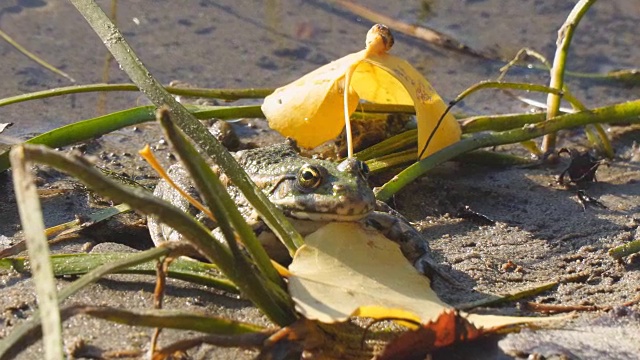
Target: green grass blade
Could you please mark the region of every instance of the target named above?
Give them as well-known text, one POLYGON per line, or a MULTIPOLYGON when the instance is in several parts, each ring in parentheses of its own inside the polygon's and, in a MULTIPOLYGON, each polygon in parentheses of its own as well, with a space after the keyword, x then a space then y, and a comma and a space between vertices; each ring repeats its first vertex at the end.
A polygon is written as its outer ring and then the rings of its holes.
POLYGON ((470 117, 462 120, 461 124, 463 132, 465 134, 483 131, 503 131, 518 128, 529 124, 541 122, 545 120, 545 113, 522 113, 520 114, 514 114, 494 115, 486 116, 486 115, 470 117))
POLYGON ((593 147, 610 159, 614 158, 614 151, 612 147, 611 143, 606 132, 601 124, 594 124, 585 126, 585 132, 589 141, 593 147))
POLYGON ((355 154, 355 157, 359 160, 364 161, 387 155, 392 152, 403 149, 410 146, 415 148, 417 141, 417 129, 412 129, 384 140, 374 145, 355 154))
MULTIPOLYGON (((130 256, 120 261, 103 265, 85 275, 60 291, 58 295, 60 302, 76 293, 88 285, 97 281, 104 275, 116 272, 120 270, 164 256, 170 253, 171 249, 164 247, 158 247, 136 254, 130 256)), ((13 329, 13 331, 0 341, 0 360, 6 360, 15 358, 21 351, 38 340, 40 335, 41 323, 40 311, 36 310, 30 319, 13 329)), ((64 314, 61 318, 65 318, 64 314)))
POLYGON ((103 306, 79 306, 77 313, 83 314, 122 324, 136 326, 157 327, 198 331, 211 334, 235 335, 258 332, 264 330, 262 327, 252 324, 210 316, 203 314, 196 314, 179 310, 154 309, 150 310, 126 310, 103 306))
POLYGON ((411 149, 385 155, 367 160, 366 163, 369 168, 370 172, 373 174, 394 168, 413 162, 417 159, 416 150, 417 148, 413 147, 411 149))
POLYGON ((67 79, 72 82, 76 82, 73 78, 66 73, 58 69, 44 60, 29 51, 11 38, 11 37, 1 30, 0 31, 0 37, 1 37, 20 52, 26 56, 30 59, 42 66, 48 70, 57 74, 67 79))
MULTIPOLYGON (((531 160, 504 153, 499 153, 491 151, 477 150, 465 153, 452 159, 463 164, 467 164, 502 167, 531 164, 531 160)), ((389 154, 368 160, 366 162, 372 174, 395 169, 399 172, 402 166, 415 162, 417 158, 416 147, 407 150, 389 154)))
MULTIPOLYGON (((106 134, 125 127, 150 121, 155 119, 155 106, 142 106, 121 111, 67 125, 42 134, 28 140, 24 143, 46 145, 53 148, 65 146, 106 134)), ((227 119, 233 119, 241 117, 259 117, 263 116, 259 106, 220 107, 216 106, 187 106, 197 118, 204 119, 210 118, 227 119)), ((5 171, 9 166, 8 156, 9 150, 0 154, 0 172, 5 171)))
POLYGON ((608 254, 614 258, 618 260, 630 255, 640 252, 640 238, 629 242, 625 244, 609 249, 608 254))
POLYGON ((123 69, 132 80, 156 106, 168 105, 173 120, 180 129, 198 145, 217 164, 239 189, 265 222, 281 240, 288 237, 298 247, 303 244, 303 239, 285 218, 279 210, 269 201, 264 193, 254 185, 249 177, 235 160, 214 137, 210 135, 204 126, 198 121, 162 87, 158 81, 152 76, 115 26, 94 1, 78 0, 70 0, 97 33, 123 69))
MULTIPOLYGON (((98 92, 133 91, 139 91, 138 85, 132 84, 111 84, 99 83, 97 84, 79 85, 50 89, 0 99, 0 107, 8 105, 37 99, 41 99, 71 94, 98 92)), ((263 98, 273 92, 273 89, 261 89, 257 88, 241 89, 220 89, 198 88, 184 88, 180 87, 166 86, 165 88, 170 94, 192 97, 214 98, 229 101, 241 99, 258 98, 263 98)))
POLYGON ((558 285, 558 281, 553 281, 529 288, 512 292, 502 295, 490 295, 486 298, 467 303, 454 306, 459 310, 468 311, 480 307, 488 307, 517 301, 529 297, 531 297, 552 289, 558 285))
MULTIPOLYGON (((0 107, 22 102, 73 94, 97 92, 107 92, 140 91, 137 85, 128 83, 114 84, 99 83, 95 84, 77 85, 50 89, 18 95, 0 99, 0 107)), ((191 97, 222 99, 220 100, 230 101, 242 99, 256 99, 263 98, 273 92, 273 89, 265 88, 229 89, 193 88, 189 88, 169 86, 164 86, 165 90, 170 94, 191 97)), ((392 113, 415 114, 415 108, 411 105, 381 104, 366 103, 359 104, 357 110, 367 113, 392 113)), ((257 117, 264 117, 264 115, 256 116, 257 117)))
MULTIPOLYGON (((238 288, 226 278, 221 277, 217 267, 212 264, 183 258, 179 258, 171 262, 167 273, 168 277, 182 280, 197 284, 208 286, 232 293, 239 293, 238 288)), ((101 253, 97 254, 57 254, 51 256, 53 272, 55 276, 84 275, 103 265, 122 261, 130 257, 131 253, 101 253)), ((0 270, 9 271, 15 271, 19 273, 28 273, 31 269, 27 258, 16 257, 0 259, 0 270)), ((122 274, 139 274, 156 276, 156 267, 155 262, 147 262, 117 271, 122 274)))
POLYGON ((56 284, 53 274, 52 266, 49 256, 49 249, 45 232, 44 221, 34 178, 30 170, 30 164, 22 148, 18 147, 11 151, 11 160, 13 172, 13 180, 18 208, 33 271, 33 276, 39 308, 43 314, 42 319, 44 358, 48 360, 55 360, 62 359, 64 353, 63 351, 62 330, 56 284))

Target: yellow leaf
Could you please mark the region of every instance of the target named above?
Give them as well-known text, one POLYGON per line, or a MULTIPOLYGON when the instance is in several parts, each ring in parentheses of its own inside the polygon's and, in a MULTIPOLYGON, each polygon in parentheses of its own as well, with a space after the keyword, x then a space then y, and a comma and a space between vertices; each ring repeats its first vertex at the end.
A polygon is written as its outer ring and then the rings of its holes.
MULTIPOLYGON (((412 265, 405 259, 397 245, 378 232, 364 228, 359 223, 333 222, 306 237, 305 244, 296 253, 290 266, 289 291, 296 305, 296 310, 308 319, 329 323, 343 321, 352 315, 375 318, 396 318, 426 323, 436 320, 444 312, 451 311, 452 307, 441 300, 430 287, 429 279, 418 273, 412 265)), ((491 328, 522 323, 557 318, 534 318, 468 314, 460 313, 477 327, 491 328)))
MULTIPOLYGON (((283 135, 295 139, 300 147, 312 148, 338 136, 344 127, 343 93, 345 72, 352 65, 356 58, 361 58, 363 51, 346 56, 323 66, 295 81, 283 87, 279 88, 272 94, 266 97, 262 106, 262 110, 269 122, 269 126, 283 135)), ((349 95, 349 113, 354 112, 359 100, 358 95, 350 88, 349 95)))
POLYGON ((362 99, 374 103, 389 104, 414 105, 413 99, 400 81, 394 77, 387 71, 368 62, 361 62, 356 68, 353 76, 351 85, 362 99))
MULTIPOLYGON (((346 56, 320 68, 289 84, 278 89, 264 100, 262 109, 271 127, 286 136, 295 138, 302 147, 314 147, 337 136, 344 126, 344 85, 346 77, 349 90, 348 97, 348 114, 353 113, 360 98, 375 103, 415 105, 417 114, 419 154, 447 106, 426 79, 405 60, 386 53, 393 43, 393 38, 384 25, 374 25, 367 35, 367 49, 346 56)), ((423 156, 423 157, 459 140, 461 132, 460 127, 454 117, 447 113, 423 156)))
POLYGON ((354 89, 362 99, 378 103, 388 103, 413 104, 416 110, 416 116, 418 128, 418 153, 420 154, 432 132, 438 124, 438 129, 428 145, 426 151, 422 154, 422 158, 458 141, 461 135, 461 129, 457 121, 451 114, 447 113, 439 125, 438 121, 446 109, 446 105, 428 81, 412 66, 404 60, 389 54, 369 55, 357 68, 352 85, 354 89))
POLYGON ((289 279, 289 290, 296 304, 297 310, 307 318, 329 323, 337 321, 343 321, 357 313, 361 316, 386 317, 391 313, 397 315, 399 310, 412 314, 409 318, 415 320, 435 319, 443 310, 451 308, 441 301, 431 289, 429 279, 418 273, 402 254, 398 246, 384 237, 379 232, 365 229, 358 223, 341 223, 337 222, 328 225, 305 238, 305 245, 298 250, 289 269, 293 275, 289 279))

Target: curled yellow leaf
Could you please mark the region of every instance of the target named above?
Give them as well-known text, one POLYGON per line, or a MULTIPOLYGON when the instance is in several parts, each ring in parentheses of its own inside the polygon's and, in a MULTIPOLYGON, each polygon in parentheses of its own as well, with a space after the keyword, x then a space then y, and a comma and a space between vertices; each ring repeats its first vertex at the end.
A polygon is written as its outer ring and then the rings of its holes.
MULTIPOLYGON (((278 89, 266 98, 262 106, 262 110, 269 122, 269 126, 283 135, 295 139, 300 147, 312 148, 338 136, 344 127, 344 121, 343 98, 345 73, 357 57, 362 57, 358 52, 347 56, 323 66, 291 83, 278 89)), ((349 102, 348 110, 350 115, 354 111, 359 101, 358 95, 350 87, 348 96, 349 102)))
POLYGON ((418 129, 418 153, 421 153, 434 129, 438 127, 427 148, 422 154, 423 158, 459 140, 461 135, 461 129, 456 119, 449 112, 445 115, 442 121, 438 123, 447 106, 429 82, 413 67, 407 61, 389 54, 370 55, 357 67, 352 86, 362 99, 378 103, 413 104, 416 110, 416 117, 418 129))
POLYGON ((437 125, 437 130, 424 153, 423 157, 459 140, 461 131, 457 121, 448 113, 439 124, 439 120, 447 107, 437 93, 424 77, 406 61, 387 53, 393 43, 393 37, 386 26, 377 24, 373 26, 367 35, 365 50, 353 53, 324 66, 277 90, 265 99, 262 109, 271 127, 286 136, 296 139, 299 145, 305 147, 314 147, 337 136, 343 128, 345 115, 350 115, 356 108, 358 101, 365 100, 374 103, 415 105, 418 127, 418 150, 420 154, 437 125), (346 86, 348 93, 344 93, 346 86))

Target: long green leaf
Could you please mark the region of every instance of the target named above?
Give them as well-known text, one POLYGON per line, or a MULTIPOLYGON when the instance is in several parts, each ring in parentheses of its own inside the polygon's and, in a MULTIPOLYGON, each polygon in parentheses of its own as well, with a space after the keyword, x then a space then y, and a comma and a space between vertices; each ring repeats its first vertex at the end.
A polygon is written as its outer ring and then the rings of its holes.
MULTIPOLYGON (((132 255, 120 261, 103 265, 85 275, 60 291, 58 295, 60 302, 76 293, 88 285, 97 281, 103 276, 107 274, 117 272, 120 270, 161 257, 170 253, 171 249, 167 247, 158 247, 136 254, 132 255)), ((13 329, 13 331, 0 341, 0 360, 6 360, 15 358, 21 351, 38 340, 41 334, 41 319, 39 311, 35 311, 33 315, 30 319, 13 329)), ((62 313, 63 319, 70 315, 62 313)))
POLYGON ((526 126, 522 128, 496 133, 481 133, 471 136, 449 146, 410 166, 381 187, 376 189, 376 199, 385 201, 420 176, 439 164, 467 152, 485 147, 514 143, 538 137, 558 130, 582 126, 597 123, 614 123, 631 122, 636 123, 640 122, 640 100, 636 100, 625 103, 569 114, 562 115, 546 121, 526 126))
MULTIPOLYGON (((171 262, 167 273, 167 277, 188 281, 192 283, 208 286, 232 293, 239 293, 238 289, 232 282, 220 276, 216 265, 182 258, 178 258, 171 262)), ((103 265, 122 261, 131 257, 131 253, 101 253, 97 254, 56 254, 51 256, 53 272, 55 276, 83 275, 103 265)), ((23 273, 31 271, 30 263, 27 258, 17 257, 0 259, 0 270, 23 273)), ((140 274, 156 276, 156 266, 154 262, 147 262, 142 264, 119 270, 117 273, 128 274, 140 274)))
MULTIPOLYGON (((142 106, 121 111, 67 125, 42 134, 28 140, 24 143, 46 145, 53 148, 70 145, 85 140, 97 137, 122 128, 150 121, 155 119, 155 106, 142 106)), ((227 119, 233 119, 241 117, 259 117, 263 116, 259 106, 244 106, 230 107, 208 106, 195 106, 191 105, 187 107, 197 118, 204 119, 210 118, 227 119)), ((4 171, 9 168, 8 150, 0 154, 0 172, 4 171)))
POLYGON ((284 284, 272 265, 267 254, 226 190, 219 178, 191 144, 181 135, 172 123, 167 109, 159 109, 158 117, 166 136, 188 171, 205 202, 215 217, 234 257, 236 270, 243 274, 242 280, 234 281, 244 294, 268 316, 275 321, 293 321, 295 316, 291 299, 284 290, 284 284), (249 264, 249 260, 238 248, 236 241, 236 233, 243 242, 255 261, 255 264, 249 264), (260 271, 255 271, 256 264, 260 271))
POLYGON ((63 354, 62 330, 56 285, 49 255, 49 249, 45 232, 44 221, 34 178, 30 171, 30 164, 22 148, 18 147, 11 151, 11 160, 13 172, 13 179, 17 203, 29 254, 39 307, 43 313, 42 322, 44 355, 46 360, 55 360, 62 359, 63 354))
POLYGON ((263 330, 263 328, 253 324, 231 320, 200 314, 188 313, 184 311, 178 310, 155 309, 149 310, 126 310, 109 307, 95 306, 81 306, 78 312, 95 317, 119 323, 135 326, 157 327, 190 330, 213 334, 236 335, 257 332, 263 330))
MULTIPOLYGON (((51 89, 18 95, 2 99, 0 99, 0 107, 21 102, 72 94, 96 92, 137 91, 140 89, 134 84, 110 84, 100 83, 98 84, 78 85, 51 89)), ((167 86, 165 88, 170 94, 192 97, 197 97, 212 98, 226 100, 232 100, 256 98, 263 98, 273 92, 273 89, 257 89, 253 88, 247 89, 220 89, 198 88, 186 88, 167 86)))

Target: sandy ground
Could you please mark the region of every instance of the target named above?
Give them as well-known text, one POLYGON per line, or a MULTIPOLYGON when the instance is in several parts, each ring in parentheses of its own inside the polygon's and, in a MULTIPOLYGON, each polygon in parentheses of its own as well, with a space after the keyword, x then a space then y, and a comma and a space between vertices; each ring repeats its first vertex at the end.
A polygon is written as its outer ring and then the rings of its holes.
MULTIPOLYGON (((606 253, 610 248, 640 238, 640 156, 636 144, 640 139, 638 130, 617 128, 613 130, 616 158, 597 172, 598 182, 587 185, 586 192, 608 208, 581 208, 574 190, 557 186, 556 177, 568 164, 566 157, 557 166, 508 169, 446 163, 396 196, 392 204, 429 239, 434 255, 446 271, 464 285, 466 290, 454 289, 436 281, 435 289, 446 302, 456 305, 557 280, 562 283, 551 290, 525 300, 482 311, 499 314, 533 314, 525 307, 527 301, 550 305, 614 307, 612 311, 601 310, 581 313, 557 329, 491 338, 435 354, 436 359, 505 359, 537 353, 548 357, 562 353, 567 358, 604 358, 637 359, 640 352, 639 306, 619 307, 637 297, 640 290, 640 257, 635 255, 617 262, 606 253), (456 217, 457 210, 464 205, 496 222, 491 226, 456 217)), ((329 60, 359 49, 369 24, 318 2, 273 1, 261 8, 242 3, 218 4, 204 1, 194 8, 174 6, 170 1, 151 10, 142 3, 121 4, 119 16, 125 36, 163 83, 177 78, 203 87, 278 86, 329 60)), ((571 8, 572 1, 502 6, 500 1, 462 1, 432 5, 434 13, 421 20, 472 44, 511 55, 524 43, 553 56, 555 31, 571 8), (534 16, 538 21, 520 22, 523 14, 534 16)), ((98 82, 104 49, 69 4, 60 1, 17 1, 0 9, 1 28, 47 57, 82 83, 98 82)), ((633 1, 618 0, 609 6, 595 5, 581 29, 590 36, 576 35, 573 66, 582 71, 603 71, 633 66, 640 57, 630 28, 640 17, 633 1), (615 31, 616 43, 607 41, 615 31)), ((429 79, 445 98, 451 98, 475 81, 494 76, 499 65, 431 47, 401 36, 395 50, 429 73, 429 79)), ((21 137, 95 115, 96 98, 87 94, 0 108, 1 122, 15 122, 5 134, 21 137)), ((268 321, 246 301, 200 286, 170 279, 165 307, 205 312, 266 325, 268 321)), ((64 330, 68 346, 81 341, 102 350, 146 349, 152 330, 119 325, 82 316, 65 321, 64 330)), ((138 158, 124 155, 135 152, 143 141, 158 145, 158 133, 154 125, 143 125, 137 130, 125 129, 87 144, 88 153, 96 156, 100 164, 119 171, 125 169, 141 180, 149 171, 138 158)), ((153 278, 118 274, 92 285, 64 304, 94 304, 146 309, 152 305, 153 278)), ((3 310, 0 338, 32 315, 36 302, 30 277, 14 273, 0 274, 0 306, 3 310)), ((69 84, 30 63, 5 44, 0 44, 0 52, 11 76, 7 76, 0 91, 2 97, 69 84)), ((93 206, 84 192, 70 191, 42 200, 48 226, 71 220, 75 214, 87 214, 93 206)), ((3 248, 21 238, 20 228, 10 176, 0 174, 0 240, 3 248)), ((576 94, 593 106, 640 97, 639 89, 570 80, 576 94)), ((460 109, 472 113, 524 111, 523 106, 492 92, 466 100, 460 109)), ((143 228, 136 236, 118 234, 91 251, 130 251, 150 245, 143 228)), ((202 346, 190 353, 193 359, 253 358, 255 353, 202 346)), ((371 7, 403 20, 416 21, 420 9, 371 2, 371 7)), ((141 100, 135 92, 109 96, 107 110, 131 107, 141 100)), ((53 247, 56 252, 80 252, 91 239, 85 238, 53 247)), ((71 187, 47 171, 39 172, 43 188, 71 187)), ((581 132, 564 133, 561 146, 580 147, 581 132)), ((161 344, 196 335, 192 332, 165 331, 161 344)), ((38 342, 17 357, 21 359, 41 358, 41 347, 38 342)), ((541 74, 520 71, 520 80, 545 81, 541 74)), ((114 81, 126 81, 122 72, 112 71, 114 81)), ((59 288, 68 284, 70 279, 59 279, 59 288)), ((499 150, 521 152, 516 146, 499 150)))

